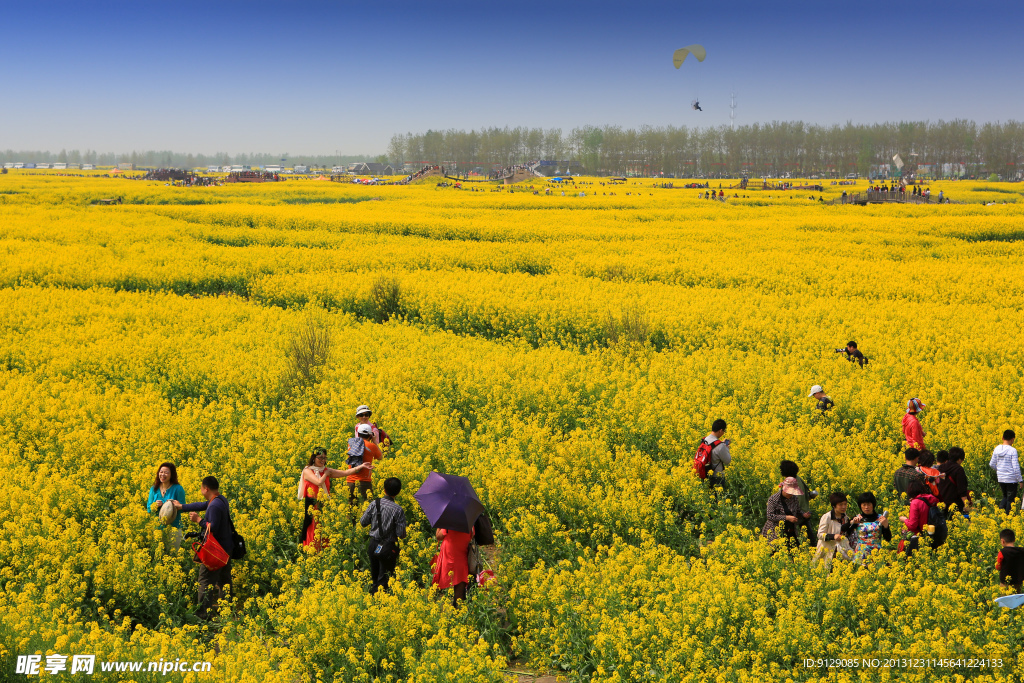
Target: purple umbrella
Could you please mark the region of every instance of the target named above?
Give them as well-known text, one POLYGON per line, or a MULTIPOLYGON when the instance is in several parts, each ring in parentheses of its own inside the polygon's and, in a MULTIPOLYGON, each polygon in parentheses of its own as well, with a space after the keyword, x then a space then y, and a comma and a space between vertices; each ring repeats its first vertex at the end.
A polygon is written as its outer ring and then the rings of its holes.
POLYGON ((414 495, 433 527, 468 533, 471 532, 478 517, 484 512, 484 508, 468 479, 461 476, 431 472, 414 495))

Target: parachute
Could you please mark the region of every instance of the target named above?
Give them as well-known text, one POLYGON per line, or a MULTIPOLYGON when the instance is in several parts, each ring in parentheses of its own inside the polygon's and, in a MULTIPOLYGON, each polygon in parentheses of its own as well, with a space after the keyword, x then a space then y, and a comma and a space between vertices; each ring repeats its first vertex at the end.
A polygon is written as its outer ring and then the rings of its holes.
MULTIPOLYGON (((677 50, 673 53, 673 62, 676 69, 679 69, 688 56, 692 54, 699 62, 703 62, 706 56, 706 49, 701 45, 697 44, 693 44, 677 50)), ((696 75, 695 73, 694 99, 691 103, 691 108, 695 111, 703 111, 700 105, 698 90, 696 83, 696 75)))
POLYGON ((703 62, 706 56, 706 51, 704 47, 698 44, 693 44, 677 50, 673 53, 673 62, 676 69, 680 68, 686 58, 691 54, 700 62, 703 62))

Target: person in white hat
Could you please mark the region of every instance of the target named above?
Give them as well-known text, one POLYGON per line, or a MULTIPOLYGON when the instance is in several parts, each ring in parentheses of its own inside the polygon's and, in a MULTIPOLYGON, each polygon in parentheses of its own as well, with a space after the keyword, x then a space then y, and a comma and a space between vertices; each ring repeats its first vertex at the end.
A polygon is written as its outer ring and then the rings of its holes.
POLYGON ((809 398, 817 399, 818 402, 815 408, 823 414, 829 410, 835 405, 831 398, 826 395, 822 386, 820 385, 813 385, 810 390, 809 398))
POLYGON ((356 417, 357 421, 355 427, 358 436, 358 427, 363 424, 369 425, 372 430, 374 443, 383 447, 387 447, 391 445, 391 438, 386 431, 380 428, 376 423, 370 422, 372 415, 371 409, 366 405, 360 405, 356 411, 356 417))
MULTIPOLYGON (((348 455, 353 456, 358 450, 358 443, 361 439, 363 447, 361 451, 363 463, 372 467, 374 460, 380 460, 384 457, 382 450, 374 441, 371 425, 363 423, 356 427, 357 436, 349 440, 348 455)), ((346 481, 349 491, 349 502, 354 505, 356 501, 356 488, 364 502, 368 499, 368 494, 372 493, 372 470, 368 468, 354 472, 346 477, 346 481)), ((354 465, 354 460, 347 460, 350 467, 354 465)))

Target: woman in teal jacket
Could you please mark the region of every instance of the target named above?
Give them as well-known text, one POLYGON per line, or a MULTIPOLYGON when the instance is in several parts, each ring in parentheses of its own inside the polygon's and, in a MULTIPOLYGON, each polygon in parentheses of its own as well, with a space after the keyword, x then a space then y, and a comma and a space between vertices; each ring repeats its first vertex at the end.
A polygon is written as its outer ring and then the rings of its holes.
MULTIPOLYGON (((167 500, 176 500, 183 504, 185 503, 185 493, 183 487, 178 483, 176 467, 172 462, 164 462, 159 467, 153 484, 150 488, 147 509, 151 514, 158 515, 161 507, 167 500)), ((182 537, 180 516, 176 514, 173 520, 167 526, 160 524, 157 528, 164 531, 164 548, 165 552, 171 549, 176 553, 180 546, 182 537)))

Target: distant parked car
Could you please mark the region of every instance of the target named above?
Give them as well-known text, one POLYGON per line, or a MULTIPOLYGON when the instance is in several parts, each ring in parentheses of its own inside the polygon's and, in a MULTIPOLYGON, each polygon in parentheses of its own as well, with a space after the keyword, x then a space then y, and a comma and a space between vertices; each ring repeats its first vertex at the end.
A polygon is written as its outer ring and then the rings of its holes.
POLYGON ((849 173, 851 174, 847 174, 846 178, 849 179, 856 179, 858 178, 858 174, 854 173, 849 173))

